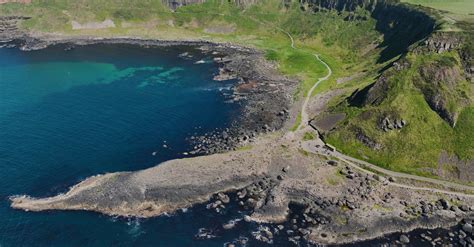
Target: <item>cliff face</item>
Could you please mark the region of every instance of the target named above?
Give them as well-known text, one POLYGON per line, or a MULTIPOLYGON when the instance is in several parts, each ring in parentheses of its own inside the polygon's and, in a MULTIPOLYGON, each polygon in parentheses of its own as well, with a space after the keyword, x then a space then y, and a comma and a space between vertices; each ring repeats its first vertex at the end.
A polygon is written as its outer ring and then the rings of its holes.
POLYGON ((425 13, 402 4, 390 4, 386 2, 385 4, 378 4, 372 12, 372 17, 377 20, 377 24, 376 29, 380 32, 384 34, 384 39, 380 47, 384 47, 379 59, 379 62, 384 62, 390 60, 398 55, 406 53, 412 45, 426 38, 436 30, 436 21, 425 13))
POLYGON ((435 30, 436 24, 435 20, 423 12, 403 4, 400 4, 398 0, 301 0, 301 4, 307 4, 315 11, 339 11, 356 12, 361 9, 371 12, 371 17, 377 20, 376 29, 384 35, 384 41, 378 46, 384 50, 380 53, 379 62, 384 62, 408 51, 408 48, 415 43, 425 38, 435 30))
POLYGON ((470 38, 456 33, 436 32, 437 25, 436 20, 423 11, 412 6, 402 4, 395 0, 302 0, 303 4, 310 6, 312 10, 322 12, 326 11, 351 12, 356 15, 361 10, 369 11, 372 18, 376 20, 376 29, 385 36, 378 48, 382 48, 378 62, 386 62, 400 55, 405 56, 412 53, 419 57, 428 56, 423 63, 413 64, 407 59, 402 59, 394 63, 389 69, 385 70, 373 84, 353 94, 349 99, 350 104, 362 107, 371 105, 376 106, 380 105, 392 94, 400 93, 395 91, 396 78, 410 69, 416 75, 405 79, 413 84, 423 95, 427 103, 440 117, 451 125, 455 126, 459 111, 470 102, 468 90, 465 86, 465 80, 472 81, 473 67, 473 45, 468 45, 470 38), (455 59, 451 55, 443 56, 443 53, 449 53, 454 52, 455 59))

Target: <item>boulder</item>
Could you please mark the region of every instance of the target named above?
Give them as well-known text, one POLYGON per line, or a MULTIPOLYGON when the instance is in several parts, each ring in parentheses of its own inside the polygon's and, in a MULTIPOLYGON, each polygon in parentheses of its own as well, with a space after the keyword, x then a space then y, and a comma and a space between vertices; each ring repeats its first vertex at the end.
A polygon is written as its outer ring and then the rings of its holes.
POLYGON ((470 233, 473 233, 473 226, 471 224, 467 223, 465 223, 462 227, 463 231, 470 233))
POLYGON ((329 165, 333 166, 337 166, 338 162, 333 160, 330 160, 326 163, 329 165))
POLYGON ((465 205, 462 205, 458 208, 462 211, 465 212, 469 211, 469 207, 465 205))
POLYGON ((439 202, 443 208, 444 210, 448 210, 450 207, 450 206, 449 202, 444 199, 440 199, 439 202))
POLYGON ((410 243, 410 240, 408 236, 403 234, 399 237, 401 238, 399 239, 402 244, 406 244, 410 243))
POLYGON ((226 204, 230 202, 230 200, 229 196, 225 195, 227 194, 222 193, 218 193, 218 197, 221 202, 222 200, 222 203, 226 204))
POLYGON ((247 194, 247 189, 246 191, 245 189, 237 193, 239 199, 241 199, 245 198, 245 197, 247 194))
POLYGON ((243 219, 244 219, 245 222, 251 222, 252 220, 250 216, 246 215, 245 215, 243 219))

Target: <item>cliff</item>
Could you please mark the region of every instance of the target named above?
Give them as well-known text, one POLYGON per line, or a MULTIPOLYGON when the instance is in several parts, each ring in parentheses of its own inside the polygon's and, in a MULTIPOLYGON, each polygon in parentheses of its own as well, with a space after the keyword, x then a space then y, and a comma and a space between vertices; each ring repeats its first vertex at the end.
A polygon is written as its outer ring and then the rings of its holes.
MULTIPOLYGON (((376 30, 384 35, 384 41, 378 46, 384 50, 380 53, 379 62, 385 62, 399 55, 407 52, 409 47, 415 43, 424 39, 436 29, 436 20, 424 12, 411 6, 399 3, 399 0, 358 0, 354 1, 350 0, 301 0, 301 4, 307 4, 314 11, 318 12, 325 11, 352 12, 357 14, 359 10, 364 10, 369 11, 371 17, 376 20, 376 30)), ((357 19, 357 16, 352 18, 357 19)))

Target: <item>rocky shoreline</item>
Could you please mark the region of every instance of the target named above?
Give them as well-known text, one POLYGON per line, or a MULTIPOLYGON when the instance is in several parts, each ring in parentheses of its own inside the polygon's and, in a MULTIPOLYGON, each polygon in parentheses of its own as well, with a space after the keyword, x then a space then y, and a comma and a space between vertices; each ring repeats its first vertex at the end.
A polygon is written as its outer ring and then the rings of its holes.
MULTIPOLYGON (((52 36, 34 37, 8 27, 7 32, 0 32, 0 43, 13 44, 25 51, 45 48, 51 45, 66 44, 73 46, 102 43, 111 44, 131 44, 149 47, 182 45, 195 46, 214 57, 221 70, 215 80, 238 79, 232 99, 243 103, 242 115, 231 128, 195 138, 196 148, 189 154, 208 154, 212 155, 167 161, 157 166, 142 171, 112 173, 91 177, 71 188, 67 193, 48 198, 33 198, 26 196, 14 196, 10 198, 12 208, 30 211, 59 210, 84 210, 129 217, 153 217, 209 201, 209 210, 220 210, 230 201, 228 193, 236 193, 238 204, 249 212, 244 221, 276 224, 274 228, 263 227, 254 236, 258 241, 269 243, 277 231, 285 231, 291 236, 290 243, 301 239, 320 244, 337 244, 350 243, 376 238, 389 233, 402 232, 420 228, 433 228, 454 226, 463 219, 468 223, 474 216, 474 197, 461 197, 407 189, 395 186, 393 180, 353 170, 341 161, 329 160, 325 157, 310 153, 301 150, 304 134, 311 129, 294 132, 279 131, 288 119, 295 82, 280 75, 274 65, 266 61, 260 51, 228 44, 217 44, 205 41, 165 41, 122 38, 56 37, 52 36), (298 204, 303 209, 297 214, 290 214, 290 205, 298 204), (234 151, 239 145, 252 142, 252 148, 234 151), (287 221, 292 229, 281 229, 279 224, 287 221), (258 135, 275 131, 275 135, 258 135)), ((470 230, 463 239, 472 238, 472 224, 470 230)), ((410 240, 400 236, 400 243, 407 244, 410 240)))
POLYGON ((265 232, 254 237, 259 241, 268 243, 278 226, 283 223, 290 224, 290 228, 286 228, 291 238, 321 244, 341 244, 369 240, 388 234, 409 231, 422 228, 427 229, 452 227, 462 220, 471 220, 474 216, 474 197, 462 197, 408 189, 392 185, 394 180, 377 175, 368 174, 352 169, 341 162, 327 160, 322 157, 300 152, 295 138, 284 135, 268 135, 257 140, 251 149, 169 161, 152 168, 136 172, 126 172, 107 174, 90 178, 75 186, 68 193, 49 198, 32 198, 25 196, 12 197, 12 207, 30 211, 59 210, 89 210, 111 215, 139 217, 152 217, 194 205, 207 202, 209 210, 223 210, 229 202, 228 193, 235 193, 237 197, 236 203, 244 210, 249 212, 244 220, 263 224, 272 223, 275 229, 270 228, 271 235, 265 232), (290 205, 298 204, 302 212, 295 214, 290 212, 290 205))
POLYGON ((48 35, 34 35, 20 31, 15 27, 15 23, 24 19, 23 17, 0 18, 0 24, 4 23, 5 28, 0 30, 0 47, 18 48, 23 51, 33 51, 57 45, 66 45, 65 50, 74 49, 75 46, 80 46, 98 44, 123 44, 136 45, 149 48, 156 47, 167 47, 180 46, 193 47, 200 50, 203 54, 211 56, 219 68, 219 73, 215 76, 215 80, 219 81, 236 80, 235 84, 231 89, 233 93, 228 97, 230 102, 238 102, 242 109, 241 114, 234 119, 229 128, 214 131, 201 136, 192 136, 188 140, 194 148, 183 154, 188 155, 196 155, 209 154, 230 151, 252 142, 259 134, 271 132, 282 128, 289 116, 289 109, 292 103, 292 95, 297 85, 297 81, 282 76, 278 71, 275 65, 264 59, 264 54, 257 50, 228 43, 217 43, 201 40, 159 40, 124 37, 111 38, 89 37, 75 37, 48 35))

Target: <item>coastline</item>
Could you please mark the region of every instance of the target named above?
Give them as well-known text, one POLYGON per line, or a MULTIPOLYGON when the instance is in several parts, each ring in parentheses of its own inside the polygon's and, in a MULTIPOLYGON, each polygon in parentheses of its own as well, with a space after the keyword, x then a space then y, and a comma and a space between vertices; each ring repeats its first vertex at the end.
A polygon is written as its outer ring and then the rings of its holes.
POLYGON ((61 210, 83 210, 94 211, 108 215, 146 218, 176 211, 197 204, 209 202, 210 210, 216 210, 226 203, 224 193, 238 193, 240 206, 251 209, 252 213, 245 217, 246 221, 279 224, 284 221, 292 222, 295 218, 289 218, 289 204, 296 203, 303 205, 305 211, 297 217, 308 222, 307 227, 295 229, 308 241, 323 244, 339 244, 363 241, 398 232, 405 232, 421 228, 429 229, 441 227, 446 228, 457 224, 463 219, 471 219, 474 215, 472 198, 461 198, 454 196, 442 196, 427 192, 408 191, 394 186, 386 179, 353 171, 342 164, 330 165, 327 160, 312 155, 306 156, 290 145, 294 144, 292 139, 277 134, 259 138, 251 150, 239 151, 169 161, 148 169, 136 172, 121 172, 92 177, 75 186, 68 193, 49 198, 31 198, 26 196, 12 197, 12 207, 28 211, 61 210), (337 184, 327 181, 328 177, 340 180, 337 184), (339 175, 342 170, 348 177, 339 175))
MULTIPOLYGON (((247 84, 257 85, 254 93, 245 91, 249 103, 241 123, 237 123, 233 135, 237 142, 231 141, 231 149, 242 143, 254 142, 252 150, 241 151, 169 161, 152 168, 132 173, 128 172, 108 174, 89 178, 75 186, 66 194, 44 199, 37 199, 21 196, 12 198, 12 207, 32 211, 38 211, 55 209, 64 210, 87 210, 100 212, 109 215, 151 217, 171 212, 199 203, 204 203, 219 192, 242 191, 252 196, 244 197, 255 209, 249 220, 278 223, 287 218, 289 202, 303 202, 308 208, 325 213, 330 217, 336 217, 344 209, 349 208, 347 219, 353 223, 349 226, 336 226, 332 228, 331 224, 315 224, 314 230, 305 235, 310 240, 320 243, 345 243, 365 240, 406 229, 445 227, 456 224, 463 217, 472 217, 473 200, 450 197, 450 200, 461 201, 468 206, 468 214, 459 209, 443 208, 430 211, 430 221, 424 222, 417 218, 399 217, 407 207, 396 200, 403 197, 402 191, 374 178, 356 172, 353 178, 343 177, 340 185, 316 184, 324 180, 326 175, 333 175, 346 168, 341 164, 335 167, 328 165, 323 157, 302 154, 298 148, 303 132, 295 133, 291 137, 279 130, 283 127, 290 113, 283 111, 291 107, 291 100, 283 101, 278 95, 287 97, 292 90, 291 81, 274 73, 262 74, 247 68, 257 68, 263 57, 258 51, 229 44, 219 44, 206 41, 172 41, 146 40, 124 37, 122 38, 99 38, 43 40, 25 42, 24 50, 42 49, 49 45, 69 43, 76 45, 85 45, 99 43, 125 43, 149 46, 161 46, 188 45, 209 47, 209 52, 221 52, 227 57, 222 64, 223 68, 241 78, 247 84), (383 219, 374 221, 376 215, 368 215, 370 203, 380 203, 395 210, 383 219), (271 125, 248 121, 263 113, 252 109, 261 109, 262 102, 273 110, 266 111, 271 119, 276 119, 271 125), (274 76, 281 81, 281 91, 276 90, 278 94, 269 94, 271 87, 265 84, 274 76), (365 193, 373 197, 362 198, 362 202, 348 200, 355 192, 350 192, 350 188, 358 188, 358 197, 365 193), (388 191, 397 191, 401 194, 385 202, 388 191), (390 221, 401 220, 406 223, 389 226, 379 222, 390 221), (357 232, 364 227, 367 231, 354 235, 344 236, 345 231, 357 232), (320 234, 322 228, 329 237, 324 237, 320 234), (260 89, 255 81, 264 81, 260 89), (258 135, 276 130, 275 134, 258 135), (253 64, 241 67, 247 60, 253 64), (318 196, 323 202, 318 205, 318 196), (432 221, 442 222, 434 225, 432 221), (225 54, 226 50, 234 54, 225 54), (365 221, 371 216, 373 220, 365 221), (252 133, 241 133, 248 130, 252 133)), ((417 200, 438 202, 437 196, 430 193, 410 192, 415 200, 403 199, 411 206, 422 207, 417 200)), ((212 140, 219 145, 224 145, 217 140, 222 140, 222 136, 212 140)), ((207 153, 218 153, 226 150, 215 150, 207 153)), ((260 66, 272 66, 267 63, 260 66)), ((215 136, 223 135, 218 132, 215 136)))
POLYGON ((9 44, 25 52, 37 50, 57 45, 66 45, 68 50, 76 46, 81 46, 97 44, 123 44, 136 45, 149 48, 156 47, 189 46, 198 49, 212 57, 219 68, 219 74, 215 76, 215 80, 237 80, 232 88, 233 94, 230 100, 241 103, 242 115, 233 120, 230 129, 217 130, 204 136, 195 136, 190 142, 200 146, 187 154, 194 155, 210 154, 235 150, 239 147, 252 143, 258 135, 275 131, 282 128, 290 116, 289 110, 293 103, 292 95, 297 85, 297 82, 282 75, 277 71, 276 65, 265 60, 263 53, 253 48, 244 47, 230 43, 219 43, 203 40, 171 40, 145 39, 134 37, 96 37, 49 35, 33 35, 21 33, 13 34, 13 39, 3 39, 0 34, 0 43, 9 44))

